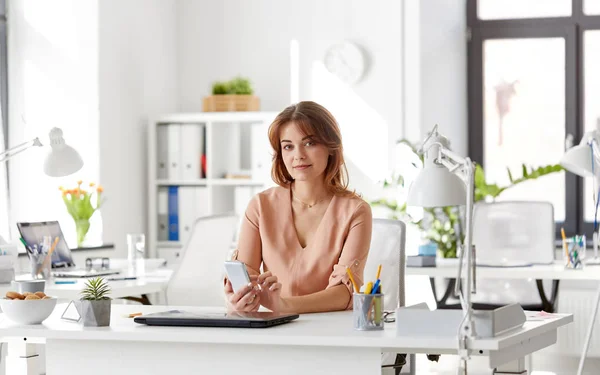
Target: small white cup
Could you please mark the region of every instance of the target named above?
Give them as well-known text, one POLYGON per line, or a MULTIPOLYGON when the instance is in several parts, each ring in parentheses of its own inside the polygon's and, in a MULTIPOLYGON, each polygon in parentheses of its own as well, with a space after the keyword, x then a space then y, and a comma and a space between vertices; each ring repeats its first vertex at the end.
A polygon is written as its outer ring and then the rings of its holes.
POLYGON ((25 292, 35 293, 36 292, 45 292, 45 280, 41 279, 39 280, 13 280, 11 283, 12 288, 17 292, 21 294, 25 292))

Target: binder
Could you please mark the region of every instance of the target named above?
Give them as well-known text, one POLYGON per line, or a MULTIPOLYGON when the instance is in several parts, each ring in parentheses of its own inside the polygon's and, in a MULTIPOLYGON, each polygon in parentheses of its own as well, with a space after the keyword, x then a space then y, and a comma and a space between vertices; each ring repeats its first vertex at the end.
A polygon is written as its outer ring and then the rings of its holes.
POLYGON ((156 171, 158 179, 168 179, 169 174, 169 170, 168 165, 169 165, 168 144, 168 125, 159 125, 157 128, 157 171, 156 171))
POLYGON ((179 223, 178 212, 179 208, 178 203, 178 186, 170 186, 168 189, 168 225, 169 223, 168 232, 168 241, 179 241, 179 223))
POLYGON ((197 205, 195 191, 196 188, 192 187, 180 187, 178 196, 179 200, 179 240, 185 245, 191 234, 194 222, 196 218, 196 207, 197 205))
POLYGON ((168 179, 173 180, 178 180, 182 178, 181 157, 181 124, 169 124, 167 127, 168 161, 168 179))
POLYGON ((169 192, 168 188, 164 187, 159 187, 157 195, 157 213, 158 217, 157 221, 158 229, 158 241, 169 241, 169 192))
POLYGON ((202 177, 201 162, 201 158, 204 151, 204 126, 199 124, 181 124, 181 151, 182 173, 182 179, 187 180, 195 180, 202 177))

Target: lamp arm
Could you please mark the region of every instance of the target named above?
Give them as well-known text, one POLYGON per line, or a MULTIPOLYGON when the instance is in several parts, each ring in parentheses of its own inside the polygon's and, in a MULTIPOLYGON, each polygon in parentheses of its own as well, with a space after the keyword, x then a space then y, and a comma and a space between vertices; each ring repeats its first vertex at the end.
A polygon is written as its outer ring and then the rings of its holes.
POLYGON ((471 302, 472 285, 475 267, 474 263, 472 247, 472 221, 474 194, 474 174, 475 168, 470 158, 466 158, 464 168, 466 175, 467 194, 466 209, 466 219, 465 242, 463 250, 461 253, 459 264, 459 272, 457 280, 460 280, 462 275, 462 260, 466 252, 466 266, 467 270, 465 292, 459 294, 464 316, 458 332, 459 344, 459 355, 464 362, 469 358, 469 350, 467 346, 469 339, 476 336, 475 326, 473 320, 473 312, 471 302))
POLYGON ((38 137, 34 138, 34 139, 24 142, 5 151, 0 154, 0 162, 4 162, 7 161, 16 155, 34 146, 39 147, 43 146, 38 137))

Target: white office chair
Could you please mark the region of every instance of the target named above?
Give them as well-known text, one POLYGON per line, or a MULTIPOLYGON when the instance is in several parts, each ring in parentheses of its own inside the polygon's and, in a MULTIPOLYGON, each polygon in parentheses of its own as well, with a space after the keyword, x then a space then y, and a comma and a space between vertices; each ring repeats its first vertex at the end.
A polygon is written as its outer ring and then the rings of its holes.
MULTIPOLYGON (((480 202, 475 205, 473 213, 473 242, 476 247, 476 262, 478 267, 493 266, 502 266, 511 267, 538 264, 551 264, 554 260, 555 243, 554 245, 555 228, 552 204, 547 202, 523 201, 504 201, 491 203, 480 202)), ((551 312, 555 301, 558 284, 553 282, 551 297, 546 298, 543 281, 530 280, 486 279, 477 284, 477 293, 471 298, 475 307, 481 309, 491 309, 512 303, 517 303, 529 310, 543 310, 551 312)), ((551 282, 547 281, 546 289, 551 282)))
MULTIPOLYGON (((382 271, 380 276, 382 288, 384 295, 384 311, 393 311, 398 307, 405 305, 405 246, 406 230, 403 221, 383 219, 373 219, 372 237, 368 256, 364 272, 364 280, 374 280, 377 272, 378 265, 382 264, 382 271)), ((404 355, 399 356, 395 353, 384 353, 382 360, 383 367, 382 374, 395 374, 398 368, 404 363, 404 355)), ((410 355, 409 366, 404 366, 402 373, 414 373, 414 355, 410 355)))
POLYGON ((178 268, 169 282, 166 292, 167 305, 175 306, 224 306, 223 278, 224 274, 223 262, 227 260, 238 222, 237 216, 232 214, 203 217, 196 220, 189 239, 184 249, 183 257, 178 268))

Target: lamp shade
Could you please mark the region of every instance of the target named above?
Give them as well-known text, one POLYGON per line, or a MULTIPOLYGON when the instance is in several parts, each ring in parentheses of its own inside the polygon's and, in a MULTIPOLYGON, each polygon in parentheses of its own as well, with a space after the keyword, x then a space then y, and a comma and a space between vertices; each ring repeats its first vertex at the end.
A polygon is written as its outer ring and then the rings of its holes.
POLYGON ((458 176, 452 173, 443 166, 428 166, 423 169, 411 185, 409 189, 407 200, 407 205, 425 207, 438 207, 466 205, 466 185, 458 176))
POLYGON ((593 169, 597 175, 600 170, 600 163, 596 158, 594 166, 592 169, 592 162, 593 154, 592 149, 589 144, 582 143, 567 150, 560 162, 561 165, 568 171, 582 177, 593 177, 593 169))
POLYGON ((62 130, 58 128, 53 128, 49 133, 51 149, 47 155, 44 162, 44 173, 49 176, 54 177, 64 177, 79 171, 83 165, 83 161, 79 153, 72 147, 66 144, 63 136, 62 130))

